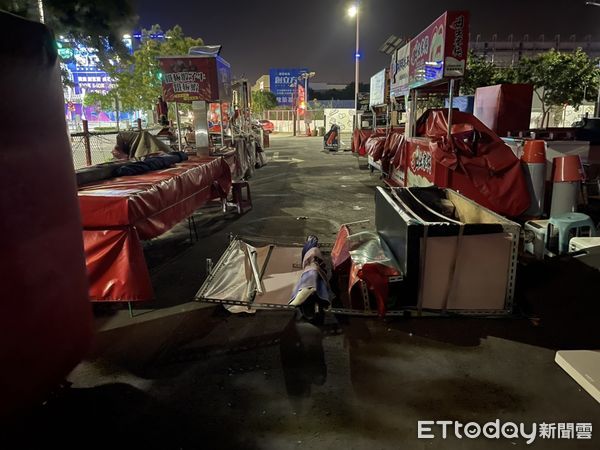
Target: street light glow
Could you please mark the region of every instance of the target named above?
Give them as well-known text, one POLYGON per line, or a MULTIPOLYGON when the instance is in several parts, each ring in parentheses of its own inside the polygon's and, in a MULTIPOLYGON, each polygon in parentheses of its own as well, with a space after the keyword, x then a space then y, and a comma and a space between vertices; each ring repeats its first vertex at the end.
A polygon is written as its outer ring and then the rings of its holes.
POLYGON ((353 5, 349 7, 347 12, 349 17, 355 17, 358 12, 356 5, 353 5))

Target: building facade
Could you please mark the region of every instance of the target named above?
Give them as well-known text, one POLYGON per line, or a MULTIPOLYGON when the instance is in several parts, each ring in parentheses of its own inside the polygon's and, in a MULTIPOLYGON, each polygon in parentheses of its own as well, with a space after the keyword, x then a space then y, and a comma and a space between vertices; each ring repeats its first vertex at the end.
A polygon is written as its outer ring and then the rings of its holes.
POLYGON ((258 91, 270 91, 270 75, 266 74, 259 77, 256 82, 251 88, 252 93, 253 92, 258 91))
POLYGON ((553 49, 564 52, 573 52, 579 47, 591 57, 600 57, 600 41, 592 39, 592 35, 579 36, 575 35, 564 36, 560 35, 546 35, 532 36, 528 35, 518 36, 511 34, 507 36, 502 36, 495 34, 488 36, 478 34, 472 37, 470 48, 476 55, 484 57, 500 67, 508 67, 515 64, 524 57, 532 57, 536 55, 553 49))

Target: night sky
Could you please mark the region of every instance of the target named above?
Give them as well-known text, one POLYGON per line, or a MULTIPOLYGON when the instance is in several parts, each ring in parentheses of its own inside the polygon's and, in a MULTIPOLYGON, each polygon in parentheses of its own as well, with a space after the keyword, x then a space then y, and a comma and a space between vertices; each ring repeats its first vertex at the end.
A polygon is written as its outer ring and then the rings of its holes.
MULTIPOLYGON (((140 27, 148 28, 157 22, 165 30, 177 24, 181 25, 187 35, 203 38, 206 44, 223 44, 222 56, 231 63, 234 76, 246 76, 252 83, 272 67, 306 67, 316 72, 316 81, 335 83, 346 83, 354 79, 355 21, 346 15, 346 10, 352 2, 348 0, 308 0, 298 1, 276 0, 245 1, 165 0, 135 0, 140 27)), ((489 38, 495 32, 502 41, 512 32, 516 39, 528 32, 531 40, 543 33, 548 41, 558 34, 566 41, 571 34, 582 36, 592 34, 597 40, 600 35, 600 7, 585 6, 584 0, 361 0, 361 81, 368 81, 370 76, 388 64, 390 58, 377 50, 390 34, 412 37, 423 29, 446 10, 466 9, 471 12, 471 35, 480 34, 489 38)))

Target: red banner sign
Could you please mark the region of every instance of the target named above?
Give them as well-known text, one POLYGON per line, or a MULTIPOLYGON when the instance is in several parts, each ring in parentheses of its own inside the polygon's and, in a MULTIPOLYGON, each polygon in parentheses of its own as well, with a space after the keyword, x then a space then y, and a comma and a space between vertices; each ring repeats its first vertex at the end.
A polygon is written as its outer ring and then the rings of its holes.
POLYGON ((168 102, 190 103, 194 101, 205 101, 212 102, 220 100, 230 100, 231 94, 231 73, 229 65, 225 61, 218 57, 189 56, 159 57, 159 63, 162 74, 162 81, 163 99, 168 102))
POLYGON ((220 133, 221 127, 221 105, 223 110, 223 114, 222 118, 224 126, 224 129, 228 128, 230 119, 229 103, 211 103, 209 107, 208 124, 209 132, 214 133, 220 133))
POLYGON ((469 31, 469 13, 466 11, 453 11, 446 13, 447 17, 445 41, 444 77, 457 77, 464 76, 465 72, 468 49, 469 31))
POLYGON ((459 77, 464 75, 468 48, 469 16, 468 11, 448 11, 438 18, 410 42, 409 57, 409 85, 411 89, 415 88, 450 77, 459 77))

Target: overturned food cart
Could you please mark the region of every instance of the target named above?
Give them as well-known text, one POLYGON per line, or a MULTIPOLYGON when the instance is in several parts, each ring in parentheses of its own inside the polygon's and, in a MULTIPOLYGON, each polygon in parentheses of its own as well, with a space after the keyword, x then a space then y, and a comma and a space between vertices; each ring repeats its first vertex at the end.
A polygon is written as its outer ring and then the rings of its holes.
MULTIPOLYGON (((317 277, 313 286, 318 297, 327 302, 315 302, 316 314, 326 309, 329 303, 331 312, 342 314, 375 315, 381 316, 414 313, 506 315, 512 311, 517 254, 520 226, 452 190, 433 187, 412 187, 387 190, 378 187, 375 196, 375 221, 362 221, 342 226, 334 243, 320 243, 325 269, 321 275, 327 285, 327 294, 323 293, 321 280, 317 277)), ((257 242, 235 237, 217 263, 208 262, 208 276, 196 296, 196 300, 254 309, 293 309, 297 306, 294 301, 300 281, 307 269, 304 256, 306 244, 288 245, 271 242, 257 242)))

